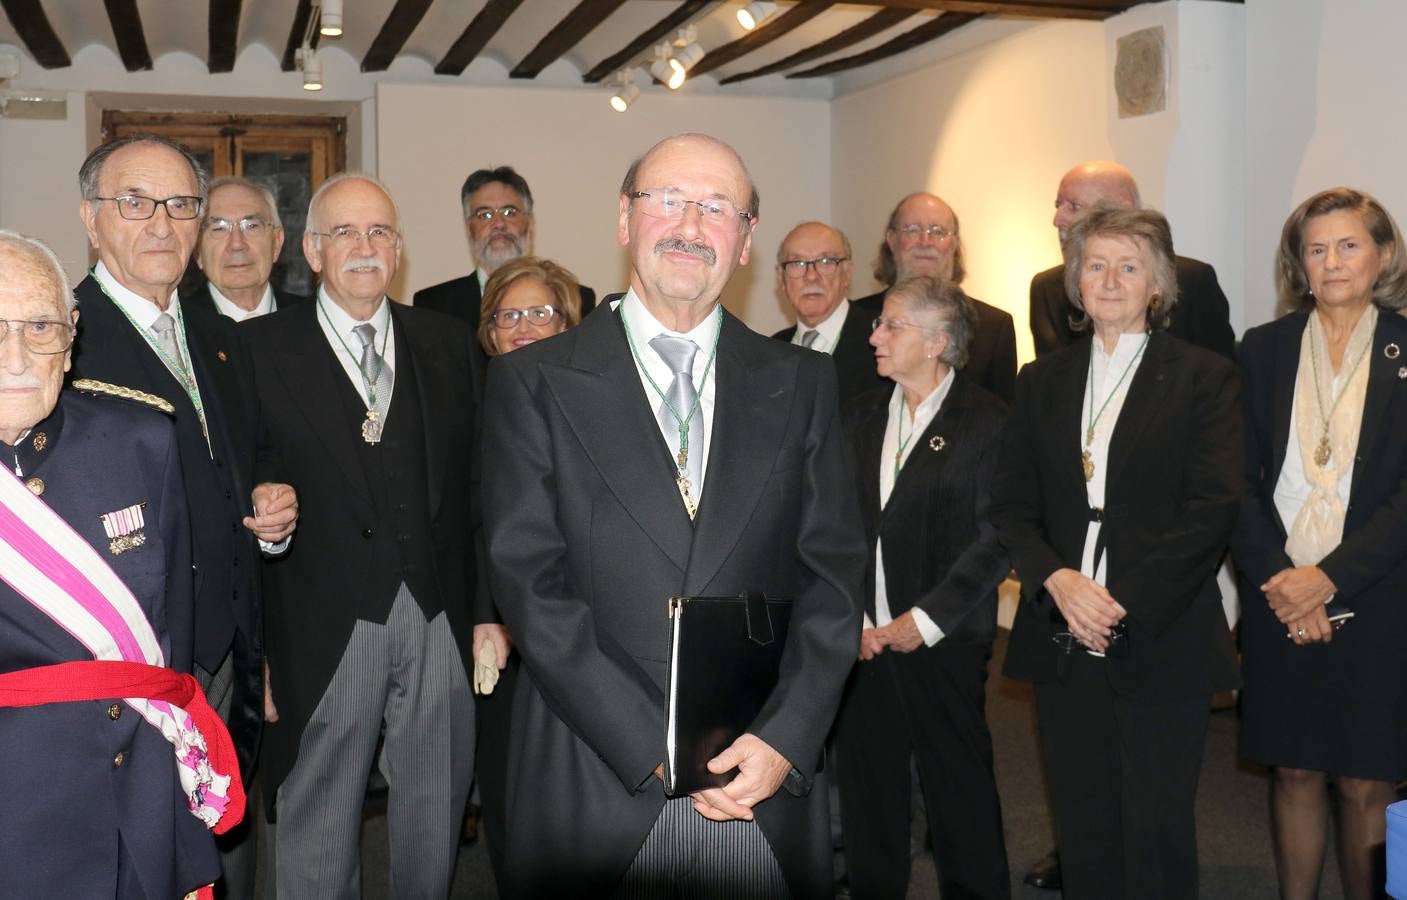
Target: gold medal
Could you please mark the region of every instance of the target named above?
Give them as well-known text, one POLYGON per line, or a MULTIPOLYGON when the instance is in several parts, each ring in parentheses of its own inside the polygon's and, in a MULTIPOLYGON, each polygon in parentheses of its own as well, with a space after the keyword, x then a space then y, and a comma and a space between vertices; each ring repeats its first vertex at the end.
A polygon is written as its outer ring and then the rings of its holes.
POLYGON ((691 486, 687 477, 681 474, 676 477, 676 483, 690 519, 692 520, 696 517, 697 507, 695 502, 691 496, 691 486))
POLYGON ((1092 480, 1095 470, 1095 466, 1089 449, 1081 450, 1082 465, 1083 469, 1084 479, 1088 482, 1092 480))
POLYGON ((1314 452, 1314 462, 1321 468, 1326 467, 1330 460, 1331 456, 1331 449, 1329 439, 1326 433, 1320 440, 1314 452))
POLYGON ((364 441, 369 444, 376 444, 380 442, 382 435, 382 425, 374 409, 368 409, 366 413, 366 418, 362 424, 361 432, 364 441))

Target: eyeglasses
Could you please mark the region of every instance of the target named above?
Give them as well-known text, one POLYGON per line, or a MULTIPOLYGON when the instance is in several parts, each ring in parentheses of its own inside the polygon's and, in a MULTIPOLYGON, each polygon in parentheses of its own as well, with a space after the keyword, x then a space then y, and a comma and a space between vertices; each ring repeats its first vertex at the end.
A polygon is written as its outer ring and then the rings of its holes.
POLYGON ((511 221, 527 214, 512 204, 498 208, 488 207, 481 207, 473 210, 470 217, 477 220, 487 222, 499 217, 506 221, 511 221))
POLYGON ((363 232, 349 225, 335 227, 331 232, 307 232, 315 236, 329 238, 336 248, 345 249, 357 245, 363 237, 374 247, 381 249, 392 249, 398 246, 402 236, 395 230, 387 226, 375 225, 363 232))
POLYGON ((654 218, 675 221, 682 219, 689 205, 696 206, 702 221, 712 225, 731 223, 740 217, 744 223, 750 223, 754 217, 750 212, 738 209, 733 203, 725 199, 713 198, 700 201, 685 199, 680 192, 670 189, 652 189, 648 191, 635 191, 627 194, 632 200, 641 201, 636 204, 641 212, 654 218))
POLYGON ((207 233, 219 239, 227 239, 236 228, 247 238, 255 238, 267 232, 271 232, 275 226, 261 218, 250 216, 234 221, 221 218, 209 218, 205 220, 204 227, 207 233))
POLYGON ((849 261, 850 257, 830 257, 825 256, 815 259, 797 259, 784 261, 778 264, 788 278, 799 279, 804 277, 808 268, 814 268, 817 273, 822 276, 829 276, 834 274, 842 263, 849 261))
POLYGON ((927 332, 934 332, 941 331, 941 328, 923 326, 903 320, 886 318, 881 316, 874 319, 872 323, 872 331, 877 332, 882 328, 893 334, 906 328, 913 328, 927 332))
POLYGON ((894 229, 900 236, 902 240, 913 242, 918 241, 923 235, 927 235, 929 239, 936 243, 943 241, 954 236, 953 232, 940 225, 924 226, 913 224, 899 225, 894 229))
POLYGON ((76 327, 70 323, 41 320, 0 320, 0 325, 4 325, 4 331, 0 333, 0 344, 10 332, 18 331, 26 349, 35 354, 48 355, 64 352, 72 345, 76 327))
POLYGON ((559 311, 551 305, 539 305, 525 308, 501 308, 494 310, 491 314, 491 318, 497 328, 506 330, 516 327, 520 320, 526 319, 529 324, 540 327, 552 323, 559 311))
POLYGON ((195 196, 174 196, 161 200, 138 195, 121 195, 114 197, 92 197, 96 201, 109 201, 115 204, 121 217, 128 220, 147 220, 153 217, 158 206, 164 206, 169 218, 176 220, 189 220, 199 218, 204 209, 205 200, 195 196))

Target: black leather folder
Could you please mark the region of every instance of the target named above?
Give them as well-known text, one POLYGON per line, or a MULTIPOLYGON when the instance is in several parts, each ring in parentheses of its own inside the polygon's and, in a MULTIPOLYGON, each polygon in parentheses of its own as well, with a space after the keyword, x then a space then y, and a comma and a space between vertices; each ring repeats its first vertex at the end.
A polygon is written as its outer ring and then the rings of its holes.
POLYGON ((738 771, 716 774, 708 771, 706 763, 747 731, 776 686, 792 608, 791 601, 768 598, 759 592, 732 597, 674 597, 669 600, 670 631, 667 684, 668 697, 665 780, 666 794, 677 796, 727 784, 738 771))

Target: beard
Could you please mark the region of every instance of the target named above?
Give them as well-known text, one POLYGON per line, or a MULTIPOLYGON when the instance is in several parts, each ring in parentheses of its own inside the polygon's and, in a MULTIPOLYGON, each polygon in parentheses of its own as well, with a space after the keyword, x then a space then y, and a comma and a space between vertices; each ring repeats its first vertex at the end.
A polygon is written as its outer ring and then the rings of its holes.
POLYGON ((499 267, 524 255, 525 249, 525 240, 507 232, 500 232, 486 236, 482 241, 474 243, 474 256, 480 266, 490 273, 499 267))

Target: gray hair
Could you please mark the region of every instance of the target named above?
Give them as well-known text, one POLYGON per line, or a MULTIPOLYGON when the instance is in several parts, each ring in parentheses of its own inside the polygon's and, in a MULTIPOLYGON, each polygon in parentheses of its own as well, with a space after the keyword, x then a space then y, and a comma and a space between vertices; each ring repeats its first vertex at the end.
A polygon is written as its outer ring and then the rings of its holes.
POLYGON ((961 369, 968 361, 970 345, 976 330, 976 312, 971 301, 955 282, 935 276, 912 276, 899 281, 888 290, 886 296, 895 296, 905 301, 911 311, 931 314, 939 321, 937 326, 948 338, 947 346, 939 356, 940 361, 955 369, 961 369))
POLYGON ((315 243, 319 240, 318 233, 321 227, 315 216, 320 201, 325 193, 337 184, 347 181, 357 180, 369 183, 381 190, 391 203, 396 221, 395 226, 399 231, 401 219, 398 206, 386 185, 374 176, 361 172, 348 171, 337 173, 326 179, 317 189, 310 200, 305 223, 305 236, 312 236, 315 243))
POLYGON ((496 167, 476 170, 467 177, 461 189, 461 204, 464 217, 468 220, 472 211, 469 206, 471 195, 487 184, 500 183, 515 191, 523 198, 524 212, 531 215, 533 208, 533 197, 526 180, 510 166, 505 165, 496 167))
POLYGON ((1381 204, 1369 194, 1350 188, 1342 187, 1320 192, 1303 202, 1288 218, 1283 228, 1276 261, 1276 284, 1281 303, 1292 310, 1308 311, 1313 308, 1314 302, 1303 260, 1305 226, 1309 219, 1338 211, 1350 211, 1357 214, 1380 251, 1393 253, 1382 268, 1372 290, 1372 302, 1384 309, 1400 310, 1407 306, 1407 251, 1397 224, 1381 204))
POLYGON ((264 184, 242 176, 221 176, 212 180, 209 184, 209 191, 210 195, 220 188, 228 186, 234 186, 243 187, 258 193, 271 211, 271 218, 273 226, 279 228, 283 228, 278 208, 277 199, 271 188, 264 184))
POLYGON ((72 313, 76 307, 77 301, 64 268, 57 256, 47 244, 40 240, 6 229, 0 229, 0 247, 10 248, 23 257, 27 258, 39 268, 47 273, 66 312, 72 313))
POLYGON ((1156 210, 1131 208, 1101 204, 1078 218, 1070 227, 1068 235, 1062 246, 1065 263, 1065 292, 1080 314, 1070 316, 1069 321, 1072 331, 1081 332, 1089 327, 1089 319, 1084 310, 1080 284, 1087 242, 1094 237, 1126 237, 1147 248, 1149 252, 1155 292, 1146 314, 1149 331, 1165 329, 1169 323, 1172 310, 1178 299, 1176 260, 1170 226, 1166 218, 1156 210))
MULTIPOLYGON (((787 238, 799 228, 809 225, 817 225, 828 229, 838 236, 842 245, 843 255, 848 259, 853 259, 853 255, 850 241, 843 231, 827 223, 812 220, 799 223, 788 233, 787 238)), ((784 262, 783 253, 786 238, 784 237, 777 250, 777 264, 784 262)))
POLYGON ((747 209, 750 216, 746 223, 749 228, 754 225, 760 211, 760 195, 744 162, 735 149, 726 143, 707 134, 690 132, 674 135, 660 141, 631 163, 622 181, 620 193, 626 196, 638 190, 636 179, 639 169, 655 150, 667 141, 682 139, 699 140, 727 150, 733 155, 747 180, 750 190, 747 209))
POLYGON ((189 149, 180 143, 159 135, 147 134, 135 134, 105 143, 91 151, 80 167, 78 178, 81 198, 92 202, 99 196, 99 183, 102 169, 110 156, 121 149, 138 144, 151 144, 164 147, 178 153, 190 167, 197 181, 197 195, 203 200, 207 200, 209 191, 209 176, 189 149))
MULTIPOLYGON (((893 285, 898 277, 897 265, 894 253, 886 240, 882 240, 879 248, 879 252, 873 273, 877 280, 887 285, 893 285)), ((956 284, 961 284, 966 274, 962 242, 960 235, 960 219, 953 210, 954 229, 953 234, 957 244, 954 250, 952 272, 949 280, 956 284)), ((911 194, 900 200, 891 213, 886 228, 886 234, 898 228, 900 210, 906 201, 921 194, 911 194)))

